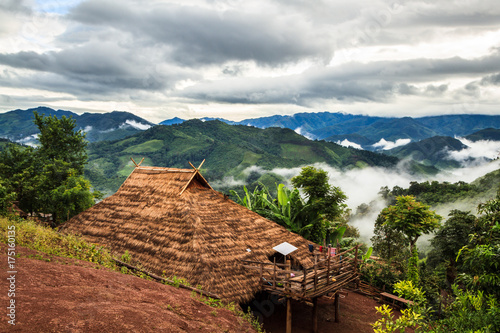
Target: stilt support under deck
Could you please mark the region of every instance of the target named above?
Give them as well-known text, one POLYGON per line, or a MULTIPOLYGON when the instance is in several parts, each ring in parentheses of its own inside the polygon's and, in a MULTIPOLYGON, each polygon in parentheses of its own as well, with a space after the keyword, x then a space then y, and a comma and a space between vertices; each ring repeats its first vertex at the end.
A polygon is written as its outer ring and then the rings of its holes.
POLYGON ((287 298, 287 306, 286 325, 286 333, 291 333, 292 331, 292 311, 291 298, 287 298))
POLYGON ((312 319, 312 323, 313 333, 317 333, 318 331, 318 298, 314 298, 313 301, 313 306, 312 319))
POLYGON ((338 323, 339 321, 339 307, 340 309, 339 302, 339 294, 337 291, 335 294, 334 306, 335 308, 335 322, 338 323))

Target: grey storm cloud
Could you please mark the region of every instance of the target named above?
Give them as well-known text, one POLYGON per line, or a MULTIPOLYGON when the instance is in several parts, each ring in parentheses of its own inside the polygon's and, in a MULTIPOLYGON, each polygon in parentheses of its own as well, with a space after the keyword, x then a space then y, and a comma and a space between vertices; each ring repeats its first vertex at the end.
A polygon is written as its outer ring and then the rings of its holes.
MULTIPOLYGON (((470 60, 457 57, 446 59, 415 59, 396 62, 382 61, 365 64, 351 63, 340 67, 330 68, 321 67, 305 71, 301 74, 275 78, 233 78, 211 82, 203 82, 185 89, 181 94, 185 97, 204 100, 214 100, 227 103, 291 103, 305 106, 317 99, 335 99, 341 101, 367 101, 386 102, 397 94, 410 95, 419 95, 432 97, 443 95, 448 89, 448 85, 443 83, 439 85, 429 84, 422 88, 418 88, 414 84, 467 76, 475 77, 496 70, 500 61, 500 54, 496 53, 489 56, 470 60)), ((491 76, 489 80, 494 81, 495 76, 491 76)))
POLYGON ((481 80, 481 85, 491 85, 500 86, 500 73, 496 73, 496 74, 489 75, 485 77, 481 80))
POLYGON ((328 61, 333 56, 333 37, 321 30, 317 30, 306 20, 298 19, 297 15, 288 15, 274 12, 246 13, 233 10, 222 12, 207 8, 164 4, 153 6, 145 6, 131 10, 117 1, 86 1, 74 9, 69 17, 74 20, 86 24, 111 26, 134 35, 139 39, 149 38, 151 43, 160 43, 169 47, 171 59, 177 63, 189 66, 208 64, 219 64, 233 60, 247 61, 252 60, 260 64, 271 65, 297 61, 307 57, 318 58, 328 61))
POLYGON ((192 72, 178 68, 172 68, 166 74, 159 67, 138 55, 113 43, 103 42, 90 42, 81 46, 69 48, 58 52, 52 51, 40 54, 32 51, 25 51, 13 54, 0 54, 0 63, 12 67, 33 70, 44 74, 34 80, 33 85, 39 84, 38 88, 45 86, 50 86, 64 91, 100 93, 105 94, 109 91, 121 89, 162 90, 173 86, 177 81, 188 78, 194 78, 198 76, 192 72), (79 85, 79 90, 75 84, 79 85))
MULTIPOLYGON (((219 112, 217 103, 252 104, 252 109, 269 113, 272 108, 310 111, 344 104, 346 111, 364 112, 376 103, 384 103, 374 107, 387 113, 397 112, 408 102, 408 113, 423 106, 429 114, 442 106, 474 99, 478 110, 492 111, 498 95, 500 54, 498 41, 500 22, 500 6, 493 0, 365 0, 347 1, 267 0, 244 1, 240 0, 81 0, 64 1, 7 0, 0 3, 0 86, 31 106, 38 97, 42 104, 49 98, 75 101, 71 105, 87 104, 90 109, 124 101, 162 120, 161 110, 173 109, 188 112, 219 112)), ((10 106, 3 102, 0 106, 7 110, 10 106)))

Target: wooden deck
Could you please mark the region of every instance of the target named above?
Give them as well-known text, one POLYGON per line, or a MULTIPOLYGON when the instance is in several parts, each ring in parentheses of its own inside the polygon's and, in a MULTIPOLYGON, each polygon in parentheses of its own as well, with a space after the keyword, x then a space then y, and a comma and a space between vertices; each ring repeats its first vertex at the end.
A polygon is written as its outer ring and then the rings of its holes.
POLYGON ((357 259, 358 246, 333 256, 329 256, 322 254, 315 254, 315 265, 309 269, 297 270, 292 269, 290 262, 283 264, 266 262, 246 261, 243 262, 245 268, 256 271, 260 276, 262 290, 266 291, 273 294, 302 301, 311 301, 320 296, 335 292, 344 287, 351 282, 358 280, 357 259))

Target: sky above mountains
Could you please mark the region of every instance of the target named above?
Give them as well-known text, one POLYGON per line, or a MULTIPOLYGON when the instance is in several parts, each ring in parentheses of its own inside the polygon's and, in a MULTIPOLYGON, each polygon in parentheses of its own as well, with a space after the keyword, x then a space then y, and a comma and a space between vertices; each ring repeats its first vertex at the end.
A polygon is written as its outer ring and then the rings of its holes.
POLYGON ((72 0, 64 1, 7 0, 0 3, 0 112, 41 105, 80 112, 128 111, 156 123, 169 118, 221 117, 233 120, 276 114, 290 114, 298 112, 338 111, 379 116, 421 116, 437 114, 499 114, 500 86, 500 8, 494 0, 383 1, 379 0, 341 1, 269 0, 240 1, 236 0, 175 0, 171 1, 107 0, 72 0))

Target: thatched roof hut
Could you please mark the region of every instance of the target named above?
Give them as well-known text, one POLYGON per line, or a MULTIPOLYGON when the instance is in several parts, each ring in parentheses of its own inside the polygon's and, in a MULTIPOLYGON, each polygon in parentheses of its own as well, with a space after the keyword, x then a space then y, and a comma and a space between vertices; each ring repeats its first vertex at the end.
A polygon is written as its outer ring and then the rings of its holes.
POLYGON ((304 267, 310 267, 314 264, 308 251, 309 241, 239 205, 213 189, 197 170, 151 167, 137 167, 116 193, 82 213, 74 217, 65 224, 64 230, 82 235, 89 241, 108 246, 111 250, 119 255, 128 250, 132 257, 142 263, 143 268, 158 275, 183 277, 193 286, 201 285, 203 289, 220 296, 223 300, 242 302, 251 300, 254 294, 260 290, 260 277, 243 268, 241 260, 268 261, 275 253, 273 247, 285 241, 299 248, 291 256, 304 267))

